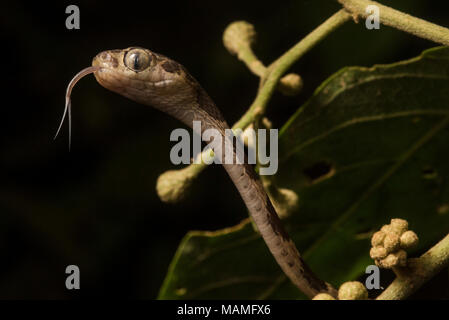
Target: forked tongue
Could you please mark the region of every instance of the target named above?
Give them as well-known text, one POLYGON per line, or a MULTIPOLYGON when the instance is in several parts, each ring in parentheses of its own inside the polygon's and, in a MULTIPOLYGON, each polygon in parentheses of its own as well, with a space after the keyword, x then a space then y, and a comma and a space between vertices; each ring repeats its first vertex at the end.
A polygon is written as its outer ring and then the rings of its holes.
POLYGON ((63 115, 59 126, 55 136, 54 139, 56 139, 61 129, 65 119, 67 115, 68 116, 69 128, 69 149, 70 151, 71 143, 71 100, 70 98, 72 90, 76 83, 82 78, 87 75, 91 73, 93 73, 101 69, 101 67, 96 66, 92 66, 87 68, 86 68, 77 73, 70 82, 67 88, 66 92, 65 103, 65 107, 63 115))

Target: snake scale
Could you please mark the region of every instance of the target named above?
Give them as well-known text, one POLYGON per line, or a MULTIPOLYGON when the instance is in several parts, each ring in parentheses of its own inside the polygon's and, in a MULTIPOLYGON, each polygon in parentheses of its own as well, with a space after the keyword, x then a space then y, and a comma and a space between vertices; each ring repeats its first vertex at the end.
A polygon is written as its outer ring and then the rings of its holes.
MULTIPOLYGON (((222 134, 223 142, 226 138, 224 132, 229 127, 221 113, 207 93, 182 65, 162 55, 140 47, 131 47, 123 50, 110 50, 101 52, 93 58, 92 66, 83 70, 72 80, 67 91, 65 116, 68 111, 70 118, 70 94, 74 85, 80 78, 89 73, 93 73, 97 81, 104 87, 139 103, 151 106, 170 115, 192 128, 193 121, 201 121, 201 133, 208 129, 216 129, 222 134)), ((285 230, 252 166, 246 163, 240 164, 226 164, 222 160, 223 166, 236 186, 248 209, 253 220, 270 251, 283 271, 298 288, 309 297, 324 292, 336 295, 335 289, 330 285, 316 277, 304 262, 294 244, 285 230)), ((224 158, 224 152, 215 150, 215 157, 224 158)), ((227 151, 235 152, 235 148, 227 151)))

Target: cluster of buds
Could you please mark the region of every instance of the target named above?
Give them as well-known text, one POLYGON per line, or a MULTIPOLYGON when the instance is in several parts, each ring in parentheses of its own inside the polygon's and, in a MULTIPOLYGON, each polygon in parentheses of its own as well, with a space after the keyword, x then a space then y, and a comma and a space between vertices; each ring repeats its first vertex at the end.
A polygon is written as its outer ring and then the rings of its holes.
MULTIPOLYGON (((408 230, 408 221, 401 219, 391 219, 390 224, 383 226, 380 231, 374 233, 371 239, 372 247, 370 251, 371 258, 375 260, 376 265, 382 268, 391 269, 398 267, 405 267, 407 264, 407 254, 405 250, 409 249, 417 245, 418 241, 418 237, 415 232, 408 230)), ((355 281, 351 281, 342 284, 338 291, 338 300, 363 300, 368 299, 368 292, 366 288, 361 282, 355 281)), ((327 293, 320 293, 313 298, 313 300, 337 300, 336 298, 327 293)))
POLYGON ((405 267, 407 264, 407 253, 405 250, 415 246, 418 242, 418 237, 415 232, 408 230, 408 222, 402 219, 392 219, 390 225, 385 225, 377 232, 373 234, 371 241, 372 246, 370 253, 371 258, 375 260, 376 265, 382 268, 391 269, 395 267, 405 267))

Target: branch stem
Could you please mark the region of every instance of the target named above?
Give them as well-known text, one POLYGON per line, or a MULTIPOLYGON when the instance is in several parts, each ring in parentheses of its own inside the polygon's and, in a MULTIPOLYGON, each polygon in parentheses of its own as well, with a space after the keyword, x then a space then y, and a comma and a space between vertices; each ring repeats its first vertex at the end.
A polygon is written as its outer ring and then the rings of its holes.
POLYGON ((397 278, 386 288, 384 292, 377 297, 377 300, 400 300, 405 299, 418 290, 421 286, 438 273, 449 266, 449 233, 447 236, 420 257, 415 259, 408 259, 408 266, 395 271, 397 278))
POLYGON ((250 46, 241 46, 238 55, 239 60, 243 61, 251 72, 260 77, 264 76, 266 72, 266 68, 264 65, 257 57, 254 53, 250 46))
POLYGON ((448 46, 449 46, 449 29, 399 11, 374 1, 366 0, 338 0, 344 7, 344 8, 357 17, 366 18, 371 14, 366 10, 368 6, 373 5, 377 6, 380 10, 379 17, 381 23, 388 26, 395 28, 428 40, 448 46))
POLYGON ((293 64, 307 52, 327 36, 351 18, 351 17, 343 8, 333 15, 324 22, 275 61, 268 67, 264 77, 262 79, 262 85, 254 101, 248 110, 232 128, 244 128, 254 121, 256 121, 264 114, 269 101, 281 77, 293 64))

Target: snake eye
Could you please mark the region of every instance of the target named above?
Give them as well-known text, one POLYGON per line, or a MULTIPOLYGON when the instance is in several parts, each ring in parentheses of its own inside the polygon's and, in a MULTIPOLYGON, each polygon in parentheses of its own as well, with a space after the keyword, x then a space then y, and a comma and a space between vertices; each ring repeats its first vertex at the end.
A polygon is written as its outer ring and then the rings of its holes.
POLYGON ((147 68, 151 63, 152 58, 150 54, 145 51, 141 49, 133 49, 131 50, 125 54, 124 61, 125 66, 129 68, 134 71, 138 72, 143 70, 147 68))

